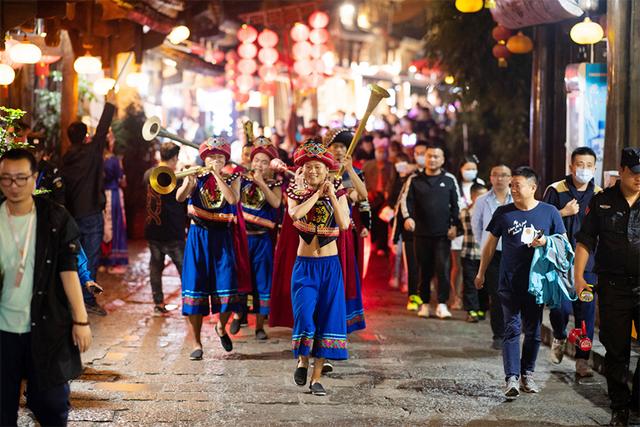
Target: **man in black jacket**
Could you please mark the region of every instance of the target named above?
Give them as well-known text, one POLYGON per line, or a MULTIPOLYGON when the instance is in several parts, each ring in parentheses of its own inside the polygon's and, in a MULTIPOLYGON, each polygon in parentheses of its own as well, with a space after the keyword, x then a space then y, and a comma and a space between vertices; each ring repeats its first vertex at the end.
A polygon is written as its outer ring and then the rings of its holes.
POLYGON ((459 209, 458 202, 460 194, 456 178, 442 169, 445 159, 444 150, 437 146, 428 146, 425 155, 425 167, 410 177, 407 191, 401 201, 405 229, 414 233, 414 244, 418 264, 420 297, 422 301, 418 315, 422 317, 429 317, 430 285, 431 278, 435 274, 438 279, 438 304, 435 315, 442 319, 452 317, 445 303, 449 300, 450 284, 450 254, 451 240, 457 236, 457 231, 462 229, 459 218, 459 209))
MULTIPOLYGON (((72 144, 70 149, 63 158, 62 173, 64 181, 66 201, 65 206, 75 219, 81 232, 81 242, 89 261, 89 269, 92 277, 96 277, 104 226, 102 212, 105 206, 103 155, 106 145, 107 134, 115 112, 115 106, 109 101, 113 99, 113 92, 110 91, 93 138, 89 142, 86 124, 79 122, 75 122, 69 125, 67 132, 72 144)), ((88 311, 93 314, 106 315, 106 311, 98 305, 94 295, 83 289, 84 300, 88 311)))
POLYGON ((61 206, 44 197, 34 197, 36 174, 36 160, 28 150, 14 149, 5 153, 0 159, 0 188, 6 199, 0 206, 0 286, 0 426, 16 425, 20 394, 21 380, 27 379, 27 404, 41 425, 66 425, 69 407, 69 380, 78 377, 82 370, 80 356, 91 344, 91 335, 77 271, 78 229, 68 212, 61 206))

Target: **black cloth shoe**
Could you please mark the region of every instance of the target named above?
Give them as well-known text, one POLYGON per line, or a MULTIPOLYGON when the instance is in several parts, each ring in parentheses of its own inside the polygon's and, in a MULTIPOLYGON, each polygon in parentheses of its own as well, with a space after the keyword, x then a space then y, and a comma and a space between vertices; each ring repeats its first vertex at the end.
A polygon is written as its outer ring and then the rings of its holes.
POLYGON ((216 332, 220 339, 221 344, 225 351, 230 352, 233 350, 233 345, 231 339, 227 333, 223 334, 225 335, 220 335, 216 324, 214 328, 216 332))
POLYGON ((189 357, 190 357, 190 360, 194 360, 194 361, 198 360, 202 360, 203 356, 203 350, 201 349, 197 349, 193 351, 192 351, 189 357))
POLYGON ((618 410, 613 410, 611 419, 609 425, 612 426, 629 426, 629 409, 616 409, 618 410))
POLYGON ((322 374, 326 374, 332 372, 333 370, 333 366, 329 361, 325 361, 323 365, 322 372, 322 374))
POLYGON ((107 311, 96 302, 91 303, 85 302, 85 306, 88 313, 88 314, 92 314, 103 317, 107 315, 107 311))
POLYGON ((303 386, 305 385, 307 381, 307 377, 308 369, 307 367, 297 367, 294 373, 294 379, 295 383, 299 386, 303 386))
POLYGON ((268 338, 268 336, 264 330, 265 329, 258 329, 260 330, 256 330, 255 335, 257 340, 267 340, 268 338))
POLYGON ((230 326, 229 332, 233 335, 235 335, 240 331, 241 323, 240 319, 237 319, 233 318, 233 319, 230 326))
POLYGON ((325 396, 326 392, 324 388, 319 382, 315 382, 310 385, 310 390, 312 395, 319 396, 325 396))

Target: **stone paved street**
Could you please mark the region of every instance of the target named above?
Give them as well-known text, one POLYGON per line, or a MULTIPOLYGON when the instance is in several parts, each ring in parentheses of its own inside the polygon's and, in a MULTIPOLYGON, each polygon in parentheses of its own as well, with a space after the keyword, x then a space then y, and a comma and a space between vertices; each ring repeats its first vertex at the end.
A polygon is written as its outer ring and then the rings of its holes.
MULTIPOLYGON (((540 354, 537 376, 543 391, 537 395, 523 395, 515 402, 506 402, 501 395, 503 378, 500 353, 489 348, 490 332, 488 321, 475 325, 464 323, 462 312, 455 312, 455 320, 420 319, 404 310, 405 299, 399 292, 388 290, 384 261, 374 260, 365 283, 368 329, 351 337, 349 361, 335 363, 335 370, 323 383, 330 393, 325 397, 317 397, 294 385, 292 375, 295 365, 290 352, 290 331, 282 328, 268 330, 271 338, 268 342, 255 342, 252 329, 244 328, 234 339, 234 352, 223 352, 209 318, 204 329, 204 360, 196 363, 188 358, 191 348, 185 321, 178 308, 165 318, 153 317, 150 291, 146 274, 148 254, 142 242, 132 242, 130 250, 131 265, 126 276, 99 276, 107 294, 101 299, 110 313, 106 318, 93 318, 94 345, 83 357, 86 368, 83 376, 72 383, 72 410, 69 421, 72 426, 105 425, 216 425, 227 423, 238 425, 290 424, 295 425, 454 425, 489 426, 569 425, 578 426, 607 424, 609 418, 604 378, 599 376, 577 384, 572 373, 573 360, 565 360, 559 367, 548 363, 549 349, 543 346, 540 354)), ((165 287, 169 302, 179 304, 179 279, 172 265, 166 270, 165 287)), ((33 424, 23 411, 21 425, 33 424)))

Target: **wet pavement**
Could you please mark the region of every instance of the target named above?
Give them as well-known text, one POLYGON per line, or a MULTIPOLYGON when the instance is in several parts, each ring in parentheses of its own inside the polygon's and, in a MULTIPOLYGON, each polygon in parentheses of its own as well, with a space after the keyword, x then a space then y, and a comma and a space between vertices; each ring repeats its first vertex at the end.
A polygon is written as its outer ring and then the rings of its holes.
MULTIPOLYGON (((456 311, 452 320, 421 319, 405 310, 406 298, 398 291, 388 289, 386 261, 378 258, 373 260, 364 284, 367 329, 350 337, 350 360, 335 363, 335 370, 322 381, 329 394, 324 397, 311 396, 306 387, 297 387, 293 381, 294 360, 290 351, 290 329, 269 328, 270 340, 257 342, 250 326, 233 338, 235 351, 225 354, 214 331, 212 320, 207 319, 203 328, 204 360, 191 362, 188 356, 192 349, 185 320, 177 309, 165 317, 154 317, 147 272, 148 252, 143 242, 130 242, 130 265, 126 274, 118 276, 99 274, 99 282, 106 290, 100 300, 110 313, 104 318, 91 316, 94 345, 83 357, 86 368, 83 376, 71 384, 73 408, 69 418, 71 426, 108 425, 216 425, 230 423, 238 425, 446 425, 493 426, 603 425, 609 421, 605 381, 601 375, 577 383, 573 373, 573 360, 565 359, 561 365, 550 365, 548 347, 541 348, 536 375, 542 391, 536 395, 523 395, 515 401, 507 402, 502 396, 503 377, 501 354, 489 348, 491 335, 488 320, 477 324, 464 323, 464 312, 456 311)), ((165 269, 164 286, 167 303, 180 304, 180 281, 173 265, 165 269)), ((25 410, 21 410, 20 426, 33 424, 25 410)))

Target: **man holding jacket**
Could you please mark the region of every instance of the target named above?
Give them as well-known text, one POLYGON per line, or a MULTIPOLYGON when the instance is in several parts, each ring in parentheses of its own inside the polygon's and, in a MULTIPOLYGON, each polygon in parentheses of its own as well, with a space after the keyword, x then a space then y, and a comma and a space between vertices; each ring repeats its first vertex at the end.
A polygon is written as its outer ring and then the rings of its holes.
POLYGON ((444 149, 437 146, 428 146, 425 153, 425 168, 409 177, 408 188, 401 201, 401 206, 405 229, 414 233, 414 242, 419 274, 419 286, 422 303, 418 312, 419 317, 429 317, 430 281, 434 274, 438 277, 438 305, 436 311, 436 316, 443 319, 452 317, 445 302, 449 299, 450 285, 450 253, 451 241, 462 228, 460 223, 458 202, 460 193, 456 177, 442 169, 445 161, 444 149))

